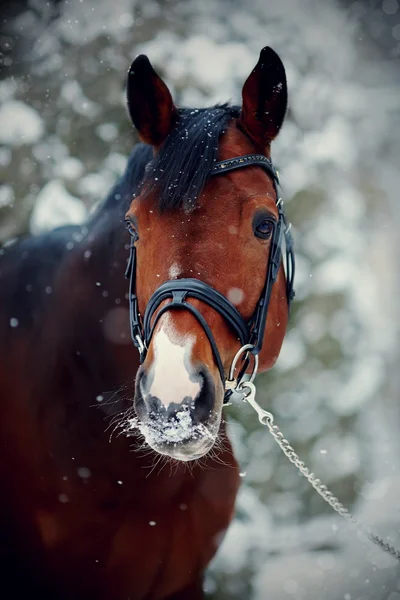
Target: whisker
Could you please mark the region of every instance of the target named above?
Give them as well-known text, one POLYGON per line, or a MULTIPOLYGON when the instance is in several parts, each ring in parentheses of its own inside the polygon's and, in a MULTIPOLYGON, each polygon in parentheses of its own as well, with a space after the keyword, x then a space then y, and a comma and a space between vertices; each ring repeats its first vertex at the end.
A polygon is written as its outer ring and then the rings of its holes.
POLYGON ((146 479, 151 475, 161 460, 162 459, 162 455, 160 455, 155 463, 148 474, 146 475, 146 479))
MULTIPOLYGON (((167 463, 168 465, 168 460, 163 460, 162 463, 161 467, 157 474, 157 476, 159 476, 161 472, 166 465, 167 463)), ((167 457, 163 456, 164 459, 167 459, 167 457)))

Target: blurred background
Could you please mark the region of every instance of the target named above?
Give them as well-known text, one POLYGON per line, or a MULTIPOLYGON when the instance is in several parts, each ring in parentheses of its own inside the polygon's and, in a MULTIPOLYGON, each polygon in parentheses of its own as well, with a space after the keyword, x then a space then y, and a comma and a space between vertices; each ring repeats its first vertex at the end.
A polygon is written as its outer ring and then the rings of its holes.
MULTIPOLYGON (((228 100, 239 103, 242 84, 256 63, 261 48, 269 44, 279 53, 286 67, 290 94, 288 116, 273 151, 296 244, 296 296, 287 337, 276 368, 258 378, 258 401, 275 415, 276 421, 303 459, 345 504, 400 546, 399 421, 399 335, 398 280, 400 208, 400 8, 398 0, 245 0, 16 0, 1 7, 0 36, 0 243, 6 244, 30 230, 34 235, 67 222, 82 222, 122 172, 135 139, 124 105, 125 74, 134 56, 145 52, 168 84, 178 104, 198 107, 228 100)), ((230 433, 241 468, 242 482, 235 520, 206 578, 207 597, 215 600, 317 598, 352 600, 400 600, 400 576, 395 564, 365 544, 351 528, 342 524, 288 461, 247 404, 227 408, 230 433)))

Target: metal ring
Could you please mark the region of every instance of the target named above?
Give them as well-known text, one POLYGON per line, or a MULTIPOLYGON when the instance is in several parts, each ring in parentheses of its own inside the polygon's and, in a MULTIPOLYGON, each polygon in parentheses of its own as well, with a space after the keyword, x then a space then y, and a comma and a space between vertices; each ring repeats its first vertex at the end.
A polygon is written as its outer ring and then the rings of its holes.
MULTIPOLYGON (((234 357, 229 371, 228 381, 234 381, 234 372, 239 358, 243 353, 247 353, 255 347, 253 344, 246 344, 240 348, 234 357)), ((259 359, 258 355, 253 355, 254 359, 253 370, 250 377, 248 381, 252 383, 254 380, 258 369, 259 359)))

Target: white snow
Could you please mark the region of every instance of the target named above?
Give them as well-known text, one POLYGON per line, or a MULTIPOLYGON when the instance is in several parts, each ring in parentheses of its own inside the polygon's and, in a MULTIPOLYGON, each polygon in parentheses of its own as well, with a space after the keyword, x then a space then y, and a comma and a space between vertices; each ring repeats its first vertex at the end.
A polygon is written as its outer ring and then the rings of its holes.
POLYGON ((37 196, 35 205, 31 216, 30 225, 31 232, 34 234, 39 234, 55 227, 67 224, 81 224, 87 218, 87 210, 81 201, 69 193, 65 188, 61 180, 55 179, 45 185, 37 196))
POLYGON ((109 189, 110 189, 114 181, 114 176, 110 172, 104 171, 100 173, 89 173, 80 179, 78 183, 78 187, 79 193, 93 200, 98 200, 104 197, 109 189))
POLYGON ((85 45, 96 39, 100 35, 104 35, 113 36, 114 43, 119 43, 124 40, 129 40, 129 36, 132 36, 131 28, 134 23, 133 6, 133 0, 118 0, 118 4, 108 1, 86 0, 83 2, 66 3, 63 12, 63 18, 57 22, 58 31, 67 43, 75 45, 85 45))
POLYGON ((303 341, 299 333, 292 329, 285 337, 280 354, 276 363, 276 367, 284 371, 295 368, 303 363, 306 356, 306 352, 303 341))
POLYGON ((177 410, 173 418, 169 419, 162 413, 154 415, 144 423, 136 418, 129 419, 122 424, 123 431, 126 435, 130 435, 138 429, 142 434, 150 446, 155 447, 168 443, 179 445, 179 444, 188 440, 195 440, 203 437, 212 438, 214 437, 203 424, 195 424, 190 413, 190 408, 186 405, 177 410))
POLYGON ((82 89, 82 88, 76 80, 68 80, 63 85, 61 89, 61 96, 77 113, 87 117, 95 117, 100 111, 100 106, 86 97, 82 89))
POLYGON ((2 147, 1 149, 0 147, 0 167, 4 167, 9 165, 11 161, 12 155, 11 149, 6 147, 2 147))
POLYGON ((72 180, 77 179, 83 175, 84 171, 84 167, 82 163, 79 159, 69 156, 62 160, 56 165, 54 172, 57 177, 63 178, 67 180, 72 180))
POLYGON ((103 123, 96 128, 96 132, 99 136, 102 139, 106 142, 111 142, 117 138, 118 134, 118 128, 115 123, 103 123))
POLYGON ((9 100, 0 105, 0 143, 7 144, 14 146, 20 146, 26 144, 32 144, 36 142, 43 136, 45 129, 44 122, 37 111, 23 102, 18 100, 9 100))
POLYGON ((313 472, 324 474, 323 477, 327 484, 350 475, 355 474, 359 471, 361 463, 360 449, 355 436, 351 434, 344 436, 336 433, 332 433, 327 435, 316 443, 311 451, 310 458, 310 464, 313 472), (328 470, 326 467, 327 460, 329 460, 329 465, 328 470), (329 454, 329 459, 324 455, 329 454))
POLYGON ((13 189, 10 185, 4 184, 5 185, 0 185, 0 208, 7 206, 11 206, 13 204, 14 198, 14 193, 13 189))
POLYGON ((169 279, 175 279, 181 274, 182 270, 178 263, 173 263, 169 269, 168 276, 169 274, 169 279))
POLYGON ((89 479, 91 476, 92 475, 90 469, 86 467, 79 467, 77 470, 77 475, 83 479, 89 479))
POLYGON ((227 293, 227 297, 230 302, 236 306, 240 305, 243 301, 245 297, 245 293, 242 289, 235 287, 233 287, 229 289, 227 293))

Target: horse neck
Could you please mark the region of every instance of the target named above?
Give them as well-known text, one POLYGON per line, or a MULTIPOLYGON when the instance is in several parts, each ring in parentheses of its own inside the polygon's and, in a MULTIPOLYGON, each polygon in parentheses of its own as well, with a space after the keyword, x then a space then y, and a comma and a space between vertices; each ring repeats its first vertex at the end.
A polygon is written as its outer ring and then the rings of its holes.
MULTIPOLYGON (((47 486, 58 485, 61 474, 70 481, 75 477, 77 466, 85 466, 93 473, 101 473, 103 483, 97 483, 107 496, 110 482, 130 482, 136 491, 139 484, 146 489, 146 498, 156 502, 171 497, 188 482, 194 482, 193 472, 184 465, 174 465, 174 478, 169 468, 158 468, 159 456, 145 448, 140 452, 132 453, 133 448, 139 449, 144 440, 119 434, 120 428, 113 434, 113 422, 132 414, 134 382, 139 365, 138 354, 130 339, 127 293, 128 285, 124 277, 129 241, 121 216, 100 216, 103 222, 96 221, 80 232, 75 229, 75 244, 63 258, 52 279, 52 293, 43 309, 38 307, 37 316, 43 314, 29 335, 24 336, 24 348, 19 353, 19 364, 10 368, 13 422, 21 424, 20 433, 12 440, 13 456, 22 456, 30 473, 38 473, 47 486), (35 446, 35 454, 27 450, 35 446)), ((235 465, 227 439, 214 464, 210 457, 213 468, 220 469, 218 459, 228 466, 229 473, 235 465)))
POLYGON ((107 215, 102 223, 96 223, 82 240, 71 252, 64 267, 58 292, 59 300, 65 305, 66 326, 72 326, 76 334, 74 343, 85 348, 89 343, 94 362, 100 359, 98 352, 102 350, 103 358, 113 363, 113 371, 110 375, 110 384, 117 383, 125 377, 134 378, 139 364, 137 352, 131 341, 129 325, 128 285, 124 276, 128 254, 129 236, 125 230, 120 215, 110 215, 107 223, 107 215), (93 343, 96 339, 98 345, 96 350, 93 343))
POLYGON ((69 245, 75 244, 64 257, 53 277, 51 297, 44 298, 49 302, 40 309, 42 316, 26 342, 31 361, 33 392, 47 408, 47 398, 52 397, 62 405, 67 402, 70 406, 74 405, 81 415, 86 411, 89 416, 93 411, 88 409, 96 404, 96 398, 108 393, 114 393, 128 382, 133 386, 139 363, 137 352, 130 341, 128 301, 126 297, 128 288, 124 275, 127 252, 125 246, 129 241, 120 217, 109 215, 100 216, 102 222, 98 219, 80 231, 75 231, 69 245))

